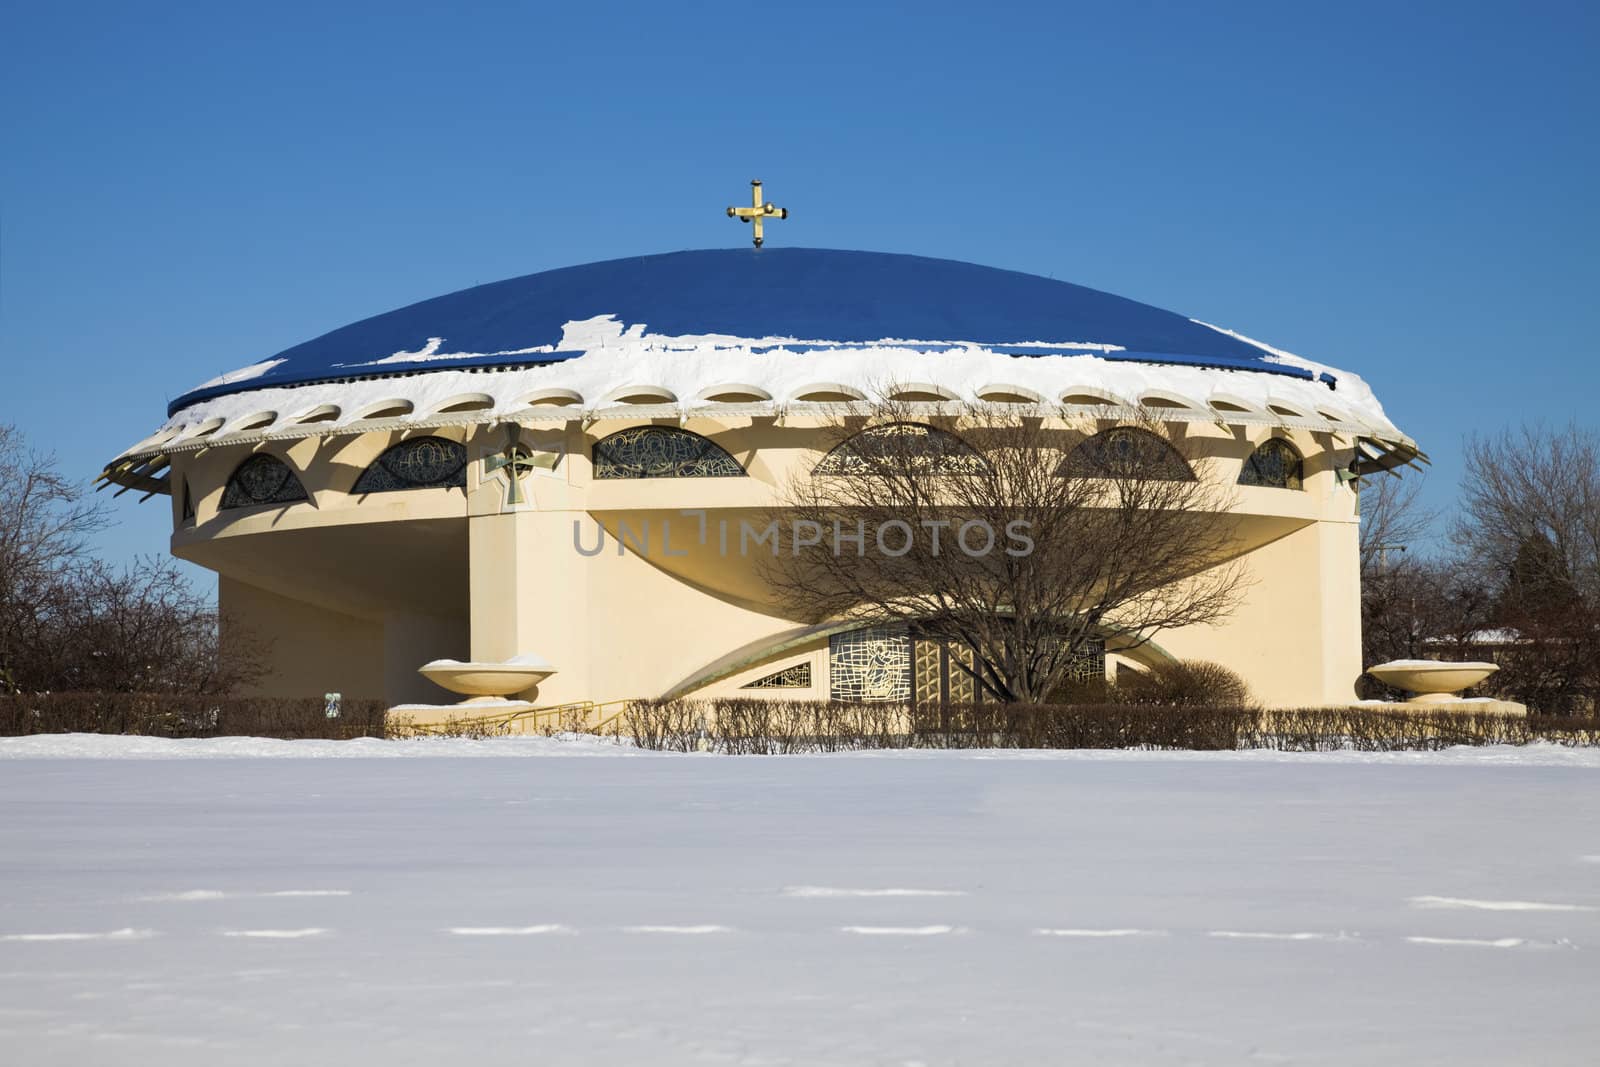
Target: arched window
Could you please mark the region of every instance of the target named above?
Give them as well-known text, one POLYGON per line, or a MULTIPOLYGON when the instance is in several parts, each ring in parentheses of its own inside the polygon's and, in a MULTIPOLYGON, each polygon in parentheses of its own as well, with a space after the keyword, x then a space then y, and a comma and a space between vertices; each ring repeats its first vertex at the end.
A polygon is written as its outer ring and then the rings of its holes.
POLYGON ((1150 431, 1135 427, 1117 427, 1097 434, 1080 443, 1064 461, 1058 473, 1094 478, 1134 478, 1150 480, 1194 481, 1194 474, 1185 461, 1169 443, 1150 431))
POLYGON ((811 662, 803 661, 744 684, 741 689, 808 688, 812 685, 811 662))
POLYGON ((1238 480, 1239 485, 1271 487, 1297 490, 1303 487, 1303 460, 1299 451, 1291 443, 1279 438, 1273 438, 1266 441, 1255 450, 1245 462, 1238 480))
POLYGON ((722 477, 744 476, 746 472, 731 455, 706 437, 674 427, 643 426, 617 432, 597 442, 592 451, 594 478, 601 479, 722 477))
POLYGON ((276 504, 285 504, 308 500, 307 494, 292 470, 282 460, 267 454, 259 453, 251 456, 238 466, 227 481, 220 505, 221 510, 276 504))
POLYGON ((462 444, 437 436, 424 436, 403 441, 387 449, 359 476, 352 491, 357 494, 431 488, 464 488, 466 483, 467 452, 462 444))
POLYGON ((957 436, 941 429, 918 423, 896 422, 864 430, 837 445, 815 466, 814 473, 840 475, 867 473, 875 469, 903 471, 908 470, 954 474, 973 474, 981 472, 986 464, 981 456, 957 436))

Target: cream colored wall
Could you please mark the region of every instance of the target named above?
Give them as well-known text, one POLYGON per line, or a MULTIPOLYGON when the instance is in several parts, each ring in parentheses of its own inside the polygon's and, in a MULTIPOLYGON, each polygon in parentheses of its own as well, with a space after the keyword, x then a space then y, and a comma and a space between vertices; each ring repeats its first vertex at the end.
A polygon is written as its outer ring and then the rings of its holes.
POLYGON ((1251 553, 1248 559, 1252 582, 1236 612, 1221 626, 1187 628, 1164 632, 1156 640, 1176 658, 1215 661, 1234 669, 1246 679, 1255 698, 1271 706, 1311 706, 1355 701, 1354 681, 1361 672, 1359 594, 1354 555, 1355 523, 1310 525, 1251 553))
POLYGON ((611 542, 605 551, 588 561, 586 586, 591 619, 599 618, 589 631, 589 687, 594 699, 609 700, 639 695, 641 689, 651 696, 669 690, 699 667, 724 655, 730 650, 793 629, 793 621, 765 614, 703 594, 628 551, 619 555, 611 542), (603 611, 601 605, 616 605, 620 610, 603 611))
POLYGON ((446 658, 464 660, 469 657, 470 641, 469 625, 466 618, 443 618, 422 614, 390 613, 382 620, 384 696, 391 703, 453 703, 457 698, 417 673, 418 666, 432 660, 446 658))
MULTIPOLYGON (((385 694, 392 702, 445 699, 410 671, 433 658, 503 659, 532 652, 557 667, 535 695, 540 703, 631 698, 664 693, 732 651, 791 632, 796 625, 767 594, 752 560, 729 559, 695 543, 699 519, 677 515, 682 507, 706 508, 711 522, 760 514, 786 477, 804 476, 818 457, 824 416, 689 418, 684 427, 713 438, 749 469, 747 478, 592 480, 590 447, 605 435, 648 420, 573 421, 524 430, 523 443, 563 454, 555 470, 533 472, 522 479, 523 503, 509 504, 504 472, 487 476, 480 460, 505 448, 505 430, 493 424, 433 431, 390 431, 259 445, 293 465, 315 499, 308 504, 218 512, 222 485, 250 449, 217 449, 175 457, 174 485, 188 478, 198 517, 192 526, 180 523, 174 500, 174 552, 221 572, 231 600, 240 613, 282 637, 277 689, 321 693, 336 662, 350 660, 347 693, 385 694), (472 458, 466 490, 429 490, 353 496, 348 492, 359 472, 390 444, 424 432, 464 441, 472 458), (610 534, 602 554, 587 559, 572 545, 575 520, 585 545, 593 545, 597 519, 607 525, 651 523, 658 550, 650 561, 617 549, 610 534), (664 557, 658 540, 665 522, 683 556, 664 557)), ((1304 491, 1240 487, 1233 508, 1255 583, 1236 616, 1224 626, 1163 633, 1157 640, 1175 655, 1216 660, 1245 673, 1261 699, 1275 704, 1336 702, 1352 698, 1360 648, 1354 496, 1335 473, 1349 461, 1351 441, 1321 434, 1194 422, 1179 432, 1207 455, 1204 476, 1231 483, 1251 450, 1274 432, 1290 438, 1308 459, 1304 491)), ((716 682, 706 692, 728 692, 803 655, 794 651, 716 682)), ((762 696, 825 696, 825 643, 813 650, 813 692, 767 691, 762 696)))
POLYGON ((350 699, 386 699, 384 679, 384 639, 382 627, 369 621, 315 607, 223 576, 219 578, 219 608, 227 624, 223 637, 225 653, 242 629, 254 647, 259 649, 268 671, 247 691, 247 695, 270 697, 302 697, 337 692, 350 699))
MULTIPOLYGON (((1236 612, 1222 625, 1171 630, 1156 637, 1163 647, 1178 658, 1207 660, 1225 664, 1244 676, 1257 699, 1274 707, 1347 703, 1356 699, 1355 682, 1362 670, 1357 495, 1338 475, 1340 452, 1308 452, 1304 489, 1294 494, 1315 508, 1318 519, 1247 554, 1250 584, 1236 612)), ((1257 487, 1239 487, 1241 505, 1259 513, 1292 491, 1257 487)))

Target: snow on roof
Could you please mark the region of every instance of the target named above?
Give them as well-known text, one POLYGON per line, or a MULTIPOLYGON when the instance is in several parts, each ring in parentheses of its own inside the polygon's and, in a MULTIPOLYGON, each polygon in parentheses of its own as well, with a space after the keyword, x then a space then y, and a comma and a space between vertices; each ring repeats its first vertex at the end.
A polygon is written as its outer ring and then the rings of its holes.
POLYGON ((583 337, 577 356, 557 362, 489 369, 397 367, 391 376, 251 390, 201 400, 177 412, 157 433, 128 452, 216 440, 246 429, 269 435, 289 433, 297 423, 310 433, 349 428, 388 408, 407 421, 423 422, 470 395, 475 402, 470 417, 446 421, 498 421, 514 414, 519 418, 570 418, 575 409, 586 413, 649 404, 732 413, 733 405, 705 399, 732 394, 749 397, 740 407, 792 408, 814 394, 861 395, 869 402, 906 392, 930 392, 971 403, 1007 389, 1037 396, 1045 407, 1093 396, 1130 409, 1155 400, 1161 417, 1295 425, 1404 441, 1363 381, 1341 373, 1334 388, 1323 382, 1255 372, 1116 361, 1090 354, 1017 356, 979 345, 949 345, 936 350, 905 344, 792 346, 765 339, 666 337, 634 331, 609 315, 568 325, 567 340, 583 337), (306 414, 335 410, 339 416, 304 425, 306 414), (566 401, 570 406, 529 407, 538 400, 566 401), (263 414, 285 413, 264 424, 263 414))

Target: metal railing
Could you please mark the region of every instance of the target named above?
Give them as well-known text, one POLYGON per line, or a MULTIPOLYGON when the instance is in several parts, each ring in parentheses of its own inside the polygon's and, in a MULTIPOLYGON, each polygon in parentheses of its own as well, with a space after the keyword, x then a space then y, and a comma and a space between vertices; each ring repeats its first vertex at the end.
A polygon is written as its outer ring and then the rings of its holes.
POLYGON ((496 712, 447 718, 442 721, 423 723, 397 722, 388 729, 391 737, 432 736, 502 736, 514 734, 551 734, 569 731, 613 737, 630 700, 623 699, 603 702, 584 701, 528 708, 507 712, 496 712))

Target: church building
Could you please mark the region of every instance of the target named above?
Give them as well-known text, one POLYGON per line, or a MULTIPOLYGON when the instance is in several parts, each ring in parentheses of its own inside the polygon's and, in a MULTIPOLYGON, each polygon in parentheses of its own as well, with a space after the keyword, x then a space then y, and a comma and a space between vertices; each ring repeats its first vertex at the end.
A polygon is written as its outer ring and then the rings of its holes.
POLYGON ((216 572, 225 623, 261 638, 269 661, 259 695, 373 697, 397 704, 446 705, 475 693, 489 703, 518 695, 540 706, 684 695, 906 700, 951 693, 952 679, 902 631, 788 619, 748 548, 706 534, 760 519, 787 478, 811 474, 826 457, 825 429, 888 398, 927 426, 968 405, 1002 405, 1111 432, 1137 418, 1158 418, 1232 484, 1238 543, 1253 583, 1225 624, 1168 631, 1131 650, 1109 635, 1085 670, 1133 669, 1170 657, 1218 661, 1242 674, 1258 699, 1275 706, 1350 703, 1361 668, 1357 534, 1359 478, 1409 463, 1420 455, 1360 378, 1202 321, 1072 283, 967 263, 891 253, 760 247, 650 255, 552 270, 454 292, 356 322, 199 385, 171 401, 161 428, 106 465, 110 483, 171 498, 173 554, 216 572))

